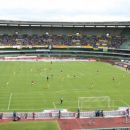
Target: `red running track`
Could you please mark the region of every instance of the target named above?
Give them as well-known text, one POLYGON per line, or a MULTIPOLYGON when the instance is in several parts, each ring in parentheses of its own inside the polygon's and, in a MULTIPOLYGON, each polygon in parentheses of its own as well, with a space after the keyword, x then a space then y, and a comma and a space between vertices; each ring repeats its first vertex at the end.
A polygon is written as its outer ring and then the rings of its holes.
POLYGON ((58 120, 61 130, 71 130, 80 129, 95 128, 104 128, 119 127, 130 127, 130 117, 128 118, 128 122, 126 122, 126 118, 124 117, 120 117, 116 118, 93 118, 89 119, 91 118, 87 119, 62 119, 58 120))
MULTIPOLYGON (((29 122, 32 121, 30 122, 35 121, 55 121, 53 122, 57 121, 61 130, 75 130, 80 129, 95 128, 105 128, 120 127, 130 127, 130 117, 128 118, 128 122, 126 122, 126 118, 124 117, 118 117, 118 118, 113 117, 111 118, 95 118, 79 119, 65 119, 49 120, 50 119, 46 120, 47 119, 39 120, 40 119, 36 120, 20 120, 20 122, 25 122, 25 121, 29 122)), ((0 120, 0 123, 5 123, 12 122, 12 120, 0 120)))

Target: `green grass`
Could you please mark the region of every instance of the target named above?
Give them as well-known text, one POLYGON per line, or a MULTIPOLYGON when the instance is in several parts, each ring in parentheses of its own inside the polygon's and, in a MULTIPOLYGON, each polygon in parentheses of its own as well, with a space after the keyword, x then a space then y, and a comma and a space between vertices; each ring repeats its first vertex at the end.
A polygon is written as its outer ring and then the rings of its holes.
POLYGON ((9 123, 1 123, 0 126, 0 130, 59 130, 58 125, 56 122, 11 122, 9 123))
MULTIPOLYGON (((113 101, 111 102, 111 106, 116 108, 119 106, 130 106, 130 96, 129 92, 130 88, 130 73, 122 70, 116 67, 109 64, 97 62, 53 62, 52 64, 49 62, 0 62, 0 111, 41 111, 45 109, 64 108, 72 111, 76 111, 78 106, 78 97, 105 96, 109 96, 113 101), (59 104, 61 96, 64 100, 62 105, 59 104), (47 75, 50 78, 47 82, 47 75), (115 80, 112 80, 114 76, 115 80), (32 85, 32 81, 35 83, 32 85)), ((95 101, 95 108, 99 107, 95 101)), ((89 105, 87 104, 89 108, 89 105)))

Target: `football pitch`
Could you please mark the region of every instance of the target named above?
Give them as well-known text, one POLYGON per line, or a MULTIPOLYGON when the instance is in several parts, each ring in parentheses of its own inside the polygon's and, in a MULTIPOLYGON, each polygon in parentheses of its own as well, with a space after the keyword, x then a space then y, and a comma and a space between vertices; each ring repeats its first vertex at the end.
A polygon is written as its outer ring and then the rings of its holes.
MULTIPOLYGON (((126 71, 106 63, 96 62, 27 62, 18 61, 14 62, 0 62, 0 111, 42 111, 45 109, 67 109, 71 111, 77 111, 78 105, 78 99, 81 97, 102 97, 106 96, 110 98, 110 109, 116 109, 122 106, 130 106, 130 92, 129 94, 130 86, 130 73, 126 71), (63 98, 63 102, 64 103, 60 104, 60 98, 63 98)), ((90 102, 85 102, 85 98, 81 105, 82 108, 87 109, 94 110, 100 108, 102 109, 106 107, 107 101, 104 100, 105 103, 99 102, 101 103, 95 101, 92 105, 90 102)))
POLYGON ((60 130, 58 123, 55 121, 46 121, 48 122, 45 121, 43 122, 11 122, 7 123, 9 122, 5 123, 1 123, 0 126, 0 130, 60 130))

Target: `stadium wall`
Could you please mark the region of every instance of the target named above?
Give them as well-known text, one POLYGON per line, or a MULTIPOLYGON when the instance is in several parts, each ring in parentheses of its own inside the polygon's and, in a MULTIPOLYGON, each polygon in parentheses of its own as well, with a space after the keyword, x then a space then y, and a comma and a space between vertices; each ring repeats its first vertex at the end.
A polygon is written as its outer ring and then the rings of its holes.
POLYGON ((27 49, 29 48, 21 49, 14 48, 12 49, 7 48, 5 49, 0 49, 0 57, 11 56, 18 56, 22 55, 29 56, 36 56, 34 55, 41 57, 67 57, 88 58, 92 58, 109 59, 117 59, 121 60, 124 59, 128 59, 129 61, 130 57, 130 51, 126 51, 126 52, 124 51, 120 52, 119 50, 114 52, 113 49, 111 53, 111 51, 106 52, 100 51, 96 50, 98 51, 94 51, 87 49, 89 50, 85 49, 71 49, 73 48, 69 49, 47 49, 33 48, 27 49))
MULTIPOLYGON (((75 118, 73 119, 78 118, 93 118, 91 117, 95 118, 94 117, 96 118, 95 113, 94 111, 88 112, 79 112, 81 113, 75 112, 63 112, 59 110, 55 110, 55 112, 51 112, 51 109, 50 112, 34 112, 36 113, 32 112, 18 112, 17 111, 16 116, 21 118, 22 119, 34 119, 32 118, 39 119, 55 119, 60 118, 65 119, 70 118, 68 119, 75 118), (34 116, 35 114, 35 118, 34 116)), ((125 117, 126 115, 125 110, 119 111, 120 110, 115 110, 113 111, 104 111, 103 113, 103 117, 125 117)), ((15 112, 1 112, 0 114, 0 118, 3 119, 13 119, 13 113, 15 112)))

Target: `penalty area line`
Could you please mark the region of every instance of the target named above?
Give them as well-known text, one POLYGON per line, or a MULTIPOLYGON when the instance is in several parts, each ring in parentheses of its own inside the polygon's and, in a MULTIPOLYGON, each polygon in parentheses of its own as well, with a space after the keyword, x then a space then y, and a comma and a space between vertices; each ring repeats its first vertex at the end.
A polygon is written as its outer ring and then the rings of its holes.
POLYGON ((11 109, 10 108, 11 100, 13 94, 11 92, 9 98, 8 106, 7 110, 11 109))
POLYGON ((53 104, 53 105, 56 110, 56 105, 54 101, 53 104))
POLYGON ((121 100, 121 102, 128 106, 129 106, 129 104, 123 100, 121 100))

